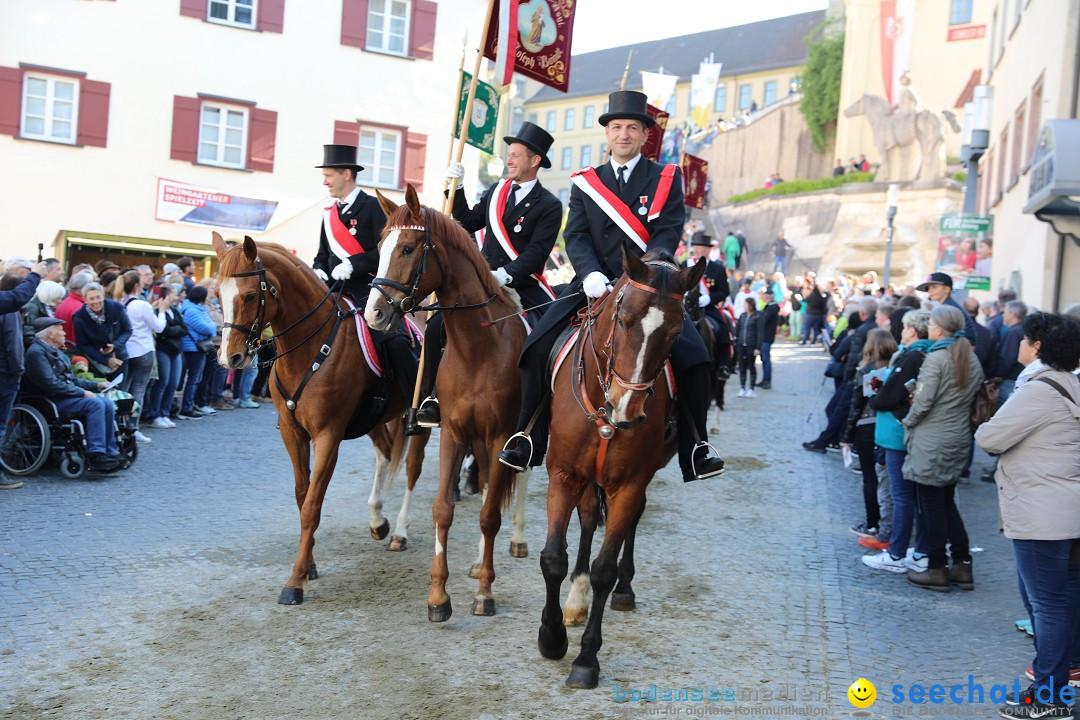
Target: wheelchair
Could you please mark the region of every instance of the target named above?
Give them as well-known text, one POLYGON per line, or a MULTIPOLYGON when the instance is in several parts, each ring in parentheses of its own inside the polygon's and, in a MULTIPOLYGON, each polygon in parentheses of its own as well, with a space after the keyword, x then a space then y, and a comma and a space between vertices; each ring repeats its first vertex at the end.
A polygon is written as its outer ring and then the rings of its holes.
MULTIPOLYGON (((67 478, 78 479, 86 473, 89 465, 85 428, 81 419, 61 414, 53 401, 41 395, 19 394, 13 407, 0 453, 0 467, 13 476, 24 476, 38 472, 50 461, 57 464, 62 475, 67 478)), ((118 452, 126 464, 121 467, 130 467, 138 458, 138 446, 135 440, 134 398, 116 400, 115 433, 118 452)))

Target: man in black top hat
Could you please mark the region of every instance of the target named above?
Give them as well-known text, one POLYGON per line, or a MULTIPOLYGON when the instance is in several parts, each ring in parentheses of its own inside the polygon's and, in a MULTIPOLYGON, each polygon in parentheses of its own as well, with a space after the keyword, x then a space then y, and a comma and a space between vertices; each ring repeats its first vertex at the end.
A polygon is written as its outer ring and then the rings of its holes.
POLYGON ((365 193, 356 185, 357 174, 364 169, 357 162, 357 147, 348 145, 324 145, 324 162, 318 167, 323 170, 323 183, 336 201, 324 210, 321 228, 319 248, 313 263, 314 270, 324 282, 342 281, 343 290, 359 302, 363 303, 369 292, 368 286, 378 267, 378 244, 386 218, 376 198, 365 193))
MULTIPOLYGON (((452 216, 469 232, 485 229, 482 252, 498 282, 516 291, 531 323, 535 323, 555 296, 542 274, 561 227, 563 205, 551 192, 542 187, 537 177, 539 169, 552 167, 547 154, 553 142, 552 135, 531 122, 524 122, 516 135, 502 138, 507 145, 506 167, 509 174, 489 188, 474 208, 469 208, 464 191, 459 184, 454 197, 452 216)), ((435 314, 429 322, 426 333, 424 375, 421 392, 425 398, 417 415, 418 424, 423 427, 436 427, 440 421, 437 401, 432 395, 442 349, 445 345, 441 315, 435 314)), ((462 163, 453 163, 447 168, 446 179, 462 179, 464 172, 462 163)))
POLYGON ((707 263, 705 274, 702 279, 702 291, 699 296, 698 303, 714 332, 713 369, 717 370, 728 365, 731 354, 731 328, 720 307, 730 295, 730 288, 725 265, 721 260, 710 260, 709 256, 714 246, 711 237, 702 231, 697 231, 691 237, 691 255, 687 263, 691 265, 704 258, 707 263))
MULTIPOLYGON (((612 159, 594 170, 588 169, 574 175, 564 236, 567 253, 577 274, 557 303, 551 306, 527 340, 521 359, 523 404, 516 435, 499 455, 500 462, 516 468, 539 464, 547 447, 548 386, 545 380, 546 362, 559 331, 574 314, 590 300, 601 297, 609 285, 623 273, 623 247, 640 257, 645 251, 666 250, 674 255, 686 220, 681 176, 676 166, 662 166, 640 154, 649 128, 656 123, 648 114, 645 94, 622 90, 609 95, 609 110, 598 118, 604 128, 612 159), (535 413, 537 417, 529 441, 522 433, 535 413), (639 223, 617 222, 614 218, 631 212, 639 223)), ((678 377, 680 415, 679 456, 685 482, 722 473, 724 462, 710 453, 710 447, 700 440, 706 437, 705 418, 710 393, 708 351, 688 317, 684 317, 683 330, 672 351, 671 360, 678 377)))

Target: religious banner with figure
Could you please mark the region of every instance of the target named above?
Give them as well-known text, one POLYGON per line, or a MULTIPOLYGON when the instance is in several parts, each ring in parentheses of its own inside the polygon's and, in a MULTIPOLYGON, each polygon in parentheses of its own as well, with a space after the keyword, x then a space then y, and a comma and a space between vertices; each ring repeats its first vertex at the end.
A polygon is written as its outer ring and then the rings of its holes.
POLYGON ((987 215, 974 215, 952 214, 941 217, 935 270, 946 273, 953 278, 954 288, 958 290, 989 290, 991 281, 993 216, 987 215))
POLYGON ((681 167, 684 183, 684 204, 689 207, 693 207, 697 209, 704 209, 706 202, 706 186, 708 171, 708 162, 702 159, 684 152, 681 159, 681 167))
POLYGON ((489 24, 488 35, 484 43, 484 56, 496 63, 496 81, 507 85, 514 71, 566 93, 569 83, 573 23, 576 0, 497 0, 489 24))
MULTIPOLYGON (((495 138, 500 99, 500 94, 494 87, 482 81, 478 80, 466 142, 470 145, 490 154, 494 153, 495 138)), ((465 112, 472 75, 467 72, 462 72, 462 83, 459 89, 459 98, 458 111, 453 132, 453 137, 459 137, 462 120, 465 112)))
POLYGON ((648 115, 655 120, 656 124, 647 131, 647 136, 644 144, 642 148, 642 154, 655 162, 659 162, 659 158, 661 151, 663 142, 663 138, 669 118, 670 114, 648 103, 647 108, 648 115))

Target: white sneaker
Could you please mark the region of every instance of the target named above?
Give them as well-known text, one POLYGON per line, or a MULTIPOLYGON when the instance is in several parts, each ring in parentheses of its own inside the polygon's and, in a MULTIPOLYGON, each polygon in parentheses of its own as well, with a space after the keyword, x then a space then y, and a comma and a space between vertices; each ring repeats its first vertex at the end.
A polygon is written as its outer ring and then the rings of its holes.
POLYGON ((928 555, 918 559, 914 559, 914 549, 910 546, 903 561, 908 569, 917 572, 922 572, 928 570, 928 555))
POLYGON ((152 442, 151 438, 145 436, 145 435, 138 430, 134 432, 134 438, 137 444, 148 444, 152 442))
POLYGON ((166 422, 167 423, 169 428, 176 428, 177 424, 169 418, 163 418, 166 422))
POLYGON ((204 415, 212 415, 217 414, 217 410, 216 410, 208 405, 203 405, 205 406, 197 407, 194 409, 204 415))
POLYGON ((881 553, 865 555, 860 558, 863 564, 873 569, 882 570, 895 573, 906 573, 909 569, 906 559, 893 559, 887 550, 882 550, 881 553))
POLYGON ((745 388, 740 388, 738 395, 739 398, 742 398, 746 396, 746 392, 745 388))
POLYGON ((755 391, 751 388, 746 391, 746 393, 745 397, 749 398, 753 398, 757 396, 756 395, 755 391))
POLYGON ((168 418, 162 417, 157 417, 151 422, 151 427, 157 429, 168 429, 176 426, 168 418))

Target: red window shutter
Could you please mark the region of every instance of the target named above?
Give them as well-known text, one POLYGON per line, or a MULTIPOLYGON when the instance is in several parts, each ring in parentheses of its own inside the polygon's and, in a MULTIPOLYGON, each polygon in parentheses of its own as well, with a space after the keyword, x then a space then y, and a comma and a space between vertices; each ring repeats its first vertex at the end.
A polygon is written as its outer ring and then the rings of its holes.
POLYGON ((80 81, 80 88, 77 135, 77 144, 88 146, 105 147, 107 139, 110 95, 111 87, 109 83, 85 80, 80 81))
POLYGON ((279 33, 283 33, 283 23, 285 0, 261 0, 258 5, 258 12, 259 16, 257 24, 258 29, 263 31, 279 33))
POLYGON ((0 67, 0 134, 16 136, 20 133, 22 96, 22 71, 18 68, 0 67))
POLYGON ((434 55, 434 47, 436 24, 437 4, 428 0, 413 0, 410 39, 410 55, 416 59, 432 60, 434 55))
POLYGON ((366 39, 366 28, 368 16, 368 0, 342 0, 341 44, 361 48, 365 47, 366 39))
POLYGON ((333 143, 347 145, 358 146, 359 130, 360 126, 360 122, 335 121, 333 143))
POLYGON ((403 163, 403 185, 411 183, 417 192, 422 192, 423 187, 426 158, 427 135, 413 132, 405 132, 405 149, 403 163))
POLYGON ((277 112, 254 108, 250 112, 250 121, 248 151, 248 168, 255 171, 273 172, 276 136, 277 112))
POLYGON ((180 14, 183 16, 188 16, 202 19, 206 19, 207 15, 207 0, 180 0, 180 14))
POLYGON ((196 163, 199 127, 199 116, 201 103, 198 98, 190 98, 178 96, 174 96, 174 104, 171 149, 170 158, 196 163))

